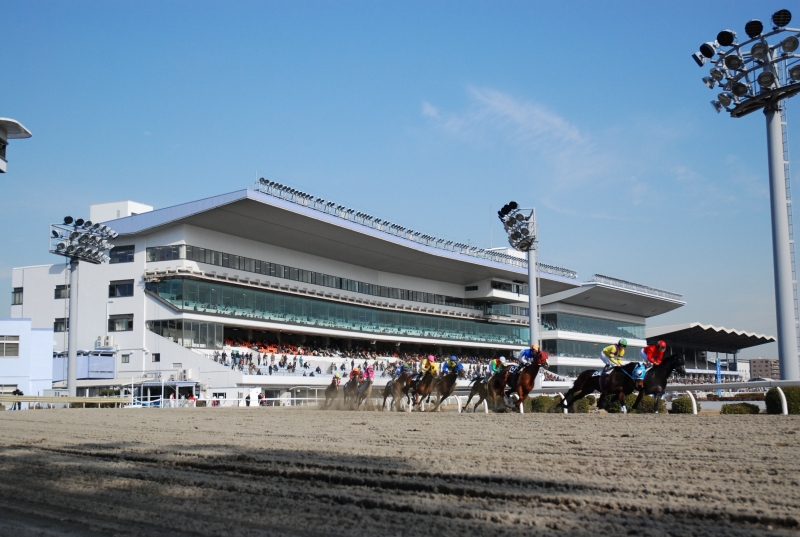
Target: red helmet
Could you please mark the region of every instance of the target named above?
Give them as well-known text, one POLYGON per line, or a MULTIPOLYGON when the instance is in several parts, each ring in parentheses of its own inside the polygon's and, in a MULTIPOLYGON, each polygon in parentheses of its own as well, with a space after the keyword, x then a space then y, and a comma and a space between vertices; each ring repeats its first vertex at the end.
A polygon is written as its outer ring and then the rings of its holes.
POLYGON ((665 341, 661 340, 659 340, 657 344, 658 347, 662 348, 666 348, 667 345, 666 345, 665 341))

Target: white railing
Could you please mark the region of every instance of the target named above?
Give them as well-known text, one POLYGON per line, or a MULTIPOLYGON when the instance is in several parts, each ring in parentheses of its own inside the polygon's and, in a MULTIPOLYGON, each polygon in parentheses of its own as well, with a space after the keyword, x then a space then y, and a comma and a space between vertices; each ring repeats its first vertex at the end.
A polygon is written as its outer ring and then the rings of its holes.
POLYGON ((682 301, 682 296, 681 294, 655 288, 603 275, 595 274, 591 281, 604 284, 613 287, 634 291, 645 294, 669 299, 678 301, 682 301))

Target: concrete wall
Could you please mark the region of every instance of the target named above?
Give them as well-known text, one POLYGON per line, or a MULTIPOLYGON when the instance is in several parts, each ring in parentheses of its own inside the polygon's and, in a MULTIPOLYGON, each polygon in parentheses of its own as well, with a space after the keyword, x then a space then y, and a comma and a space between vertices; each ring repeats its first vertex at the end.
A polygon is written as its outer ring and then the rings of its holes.
POLYGON ((53 336, 52 329, 34 329, 30 319, 0 319, 0 335, 7 336, 19 336, 19 356, 15 358, 0 358, 0 385, 15 385, 27 395, 42 395, 44 390, 52 388, 52 366, 53 336))

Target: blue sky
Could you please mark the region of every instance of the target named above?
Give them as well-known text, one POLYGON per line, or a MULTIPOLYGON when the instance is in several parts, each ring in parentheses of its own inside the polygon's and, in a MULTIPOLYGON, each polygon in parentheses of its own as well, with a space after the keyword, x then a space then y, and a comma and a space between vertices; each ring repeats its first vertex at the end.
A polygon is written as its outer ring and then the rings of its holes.
MULTIPOLYGON (((257 174, 431 234, 484 246, 502 244, 495 211, 511 198, 538 207, 542 261, 577 270, 584 280, 599 273, 684 293, 686 307, 649 321, 650 325, 697 321, 775 335, 770 219, 764 117, 759 113, 737 120, 715 113, 709 104, 714 95, 700 80, 706 73, 689 56, 727 26, 742 34, 745 22, 754 17, 765 21, 784 4, 741 2, 668 2, 82 2, 5 2, 0 113, 21 121, 35 136, 9 144, 9 172, 0 178, 5 197, 0 274, 0 316, 9 313, 11 267, 55 262, 47 250, 47 224, 66 215, 87 216, 89 204, 130 199, 160 207, 247 187, 257 174)), ((775 356, 773 344, 744 352, 744 356, 775 356)), ((789 104, 790 127, 800 130, 794 103, 789 104)))

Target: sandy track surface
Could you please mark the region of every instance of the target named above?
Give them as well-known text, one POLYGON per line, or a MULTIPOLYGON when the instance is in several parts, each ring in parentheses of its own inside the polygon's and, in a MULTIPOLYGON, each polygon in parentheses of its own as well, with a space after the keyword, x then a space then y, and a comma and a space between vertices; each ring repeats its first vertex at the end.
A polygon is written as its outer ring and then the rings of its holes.
POLYGON ((800 419, 785 416, 557 415, 418 414, 250 408, 246 409, 80 409, 0 413, 0 535, 99 535, 122 534, 161 535, 450 535, 467 537, 489 535, 798 535, 800 514, 800 419))

